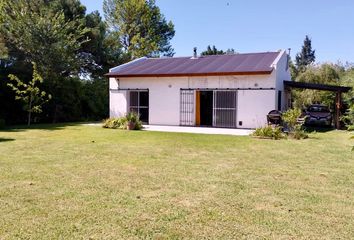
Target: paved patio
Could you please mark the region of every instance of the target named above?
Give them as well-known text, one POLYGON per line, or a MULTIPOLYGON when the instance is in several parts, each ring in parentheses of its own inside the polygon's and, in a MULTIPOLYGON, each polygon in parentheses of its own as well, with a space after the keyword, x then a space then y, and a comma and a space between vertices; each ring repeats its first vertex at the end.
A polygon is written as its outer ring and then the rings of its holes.
POLYGON ((250 135, 253 131, 254 130, 243 129, 239 129, 219 128, 199 127, 170 126, 154 125, 144 125, 144 129, 142 130, 149 131, 170 132, 188 133, 209 134, 233 135, 240 136, 246 136, 250 135))

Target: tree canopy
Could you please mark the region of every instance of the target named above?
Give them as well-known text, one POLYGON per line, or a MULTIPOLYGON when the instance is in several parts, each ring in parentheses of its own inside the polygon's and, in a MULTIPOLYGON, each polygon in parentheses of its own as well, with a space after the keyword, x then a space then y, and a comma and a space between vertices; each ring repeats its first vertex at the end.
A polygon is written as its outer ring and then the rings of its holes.
POLYGON ((154 0, 104 0, 103 4, 103 8, 110 32, 113 36, 119 39, 121 45, 127 53, 131 54, 131 58, 136 58, 144 56, 174 56, 174 51, 169 41, 175 36, 174 24, 170 21, 168 23, 164 16, 160 11, 154 0))
POLYGON ((52 95, 52 100, 43 106, 43 113, 37 116, 39 121, 74 121, 88 119, 98 120, 108 116, 108 80, 104 75, 110 68, 124 63, 134 58, 144 56, 172 56, 174 52, 170 42, 175 33, 173 23, 167 21, 153 0, 108 0, 104 2, 106 19, 104 22, 98 11, 86 14, 86 7, 78 0, 20 0, 14 1, 0 0, 0 101, 3 105, 0 109, 0 119, 4 118, 9 123, 23 123, 25 118, 21 104, 15 100, 15 94, 7 85, 10 81, 9 75, 18 77, 25 84, 30 84, 32 77, 32 69, 31 62, 36 62, 38 72, 44 79, 41 88, 47 93, 52 95))
POLYGON ((315 56, 315 50, 312 49, 312 40, 308 37, 310 36, 306 35, 304 41, 301 51, 296 56, 296 63, 295 61, 296 67, 298 72, 302 72, 302 71, 306 70, 306 67, 315 62, 316 57, 315 56))
POLYGON ((218 50, 215 46, 214 44, 212 47, 209 45, 208 45, 206 50, 202 52, 201 53, 202 56, 211 55, 219 55, 230 54, 234 54, 235 52, 235 50, 231 48, 232 49, 227 49, 226 51, 220 50, 218 50))

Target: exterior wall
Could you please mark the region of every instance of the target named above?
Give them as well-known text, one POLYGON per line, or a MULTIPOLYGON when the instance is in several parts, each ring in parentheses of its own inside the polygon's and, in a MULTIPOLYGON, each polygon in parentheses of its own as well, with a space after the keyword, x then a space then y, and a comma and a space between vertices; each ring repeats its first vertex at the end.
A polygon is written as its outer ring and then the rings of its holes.
MULTIPOLYGON (((115 117, 124 115, 127 110, 127 91, 123 89, 149 89, 149 124, 162 125, 180 125, 180 89, 183 88, 268 88, 275 88, 275 80, 276 74, 274 70, 273 73, 269 75, 230 76, 187 77, 173 77, 167 78, 163 77, 145 78, 121 78, 117 81, 114 77, 110 79, 110 116, 115 117), (122 90, 118 90, 118 83, 122 90)), ((264 108, 255 106, 258 109, 263 109, 259 114, 254 111, 252 103, 263 103, 267 97, 263 97, 265 90, 258 90, 253 94, 249 95, 246 92, 251 90, 238 91, 247 97, 247 103, 241 99, 240 104, 247 104, 247 107, 241 107, 242 110, 238 111, 238 115, 245 119, 241 127, 248 128, 257 127, 257 123, 264 123, 264 117, 259 119, 255 115, 260 116, 264 113, 264 108), (247 125, 245 121, 253 121, 253 125, 247 125), (256 93, 260 93, 259 97, 256 93), (254 101, 259 98, 259 101, 254 101), (252 97, 257 99, 250 99, 252 97)), ((275 97, 274 96, 266 100, 272 102, 273 110, 275 97)))
MULTIPOLYGON (((288 56, 285 51, 282 51, 277 60, 274 66, 276 75, 276 90, 278 91, 282 91, 281 110, 282 111, 286 110, 289 106, 288 105, 288 99, 290 96, 290 94, 285 92, 284 87, 284 81, 290 81, 291 79, 290 69, 288 66, 288 56)), ((278 98, 276 94, 276 102, 278 101, 278 98)), ((277 109, 278 103, 276 103, 276 107, 275 109, 277 109)))
POLYGON ((268 123, 266 117, 268 113, 276 108, 276 102, 274 101, 276 97, 276 90, 238 90, 237 99, 237 128, 255 128, 263 126, 268 123), (240 123, 241 120, 242 126, 240 123))
POLYGON ((109 81, 110 94, 109 101, 110 114, 108 115, 111 117, 120 117, 124 115, 127 111, 127 92, 118 90, 118 84, 115 78, 110 78, 109 81))

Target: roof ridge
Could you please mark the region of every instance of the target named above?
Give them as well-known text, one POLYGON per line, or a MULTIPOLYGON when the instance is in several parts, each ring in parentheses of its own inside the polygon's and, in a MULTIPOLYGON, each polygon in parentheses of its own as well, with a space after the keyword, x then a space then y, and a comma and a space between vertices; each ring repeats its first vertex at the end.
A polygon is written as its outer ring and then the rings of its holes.
MULTIPOLYGON (((213 57, 228 56, 232 56, 247 55, 264 54, 270 53, 273 54, 278 54, 282 51, 267 51, 263 52, 258 52, 242 53, 224 54, 208 55, 204 55, 198 56, 199 57, 194 59, 209 57, 213 57)), ((191 58, 194 56, 179 56, 177 57, 160 57, 162 58, 156 57, 147 58, 145 59, 152 60, 169 59, 186 58, 191 58)))

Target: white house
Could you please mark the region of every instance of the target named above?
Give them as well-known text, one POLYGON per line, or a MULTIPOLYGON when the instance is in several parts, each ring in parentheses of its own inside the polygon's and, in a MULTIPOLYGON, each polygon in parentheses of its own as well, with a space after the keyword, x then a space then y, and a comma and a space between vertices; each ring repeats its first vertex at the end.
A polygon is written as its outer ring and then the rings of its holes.
POLYGON ((135 111, 139 113, 141 118, 145 123, 153 125, 196 126, 224 127, 235 128, 255 128, 266 124, 268 112, 275 109, 286 110, 288 102, 288 94, 284 89, 283 81, 291 79, 288 64, 288 56, 285 51, 272 52, 208 56, 192 57, 160 58, 141 58, 111 69, 107 75, 109 79, 110 103, 110 117, 117 117, 122 116, 129 111, 135 111))

